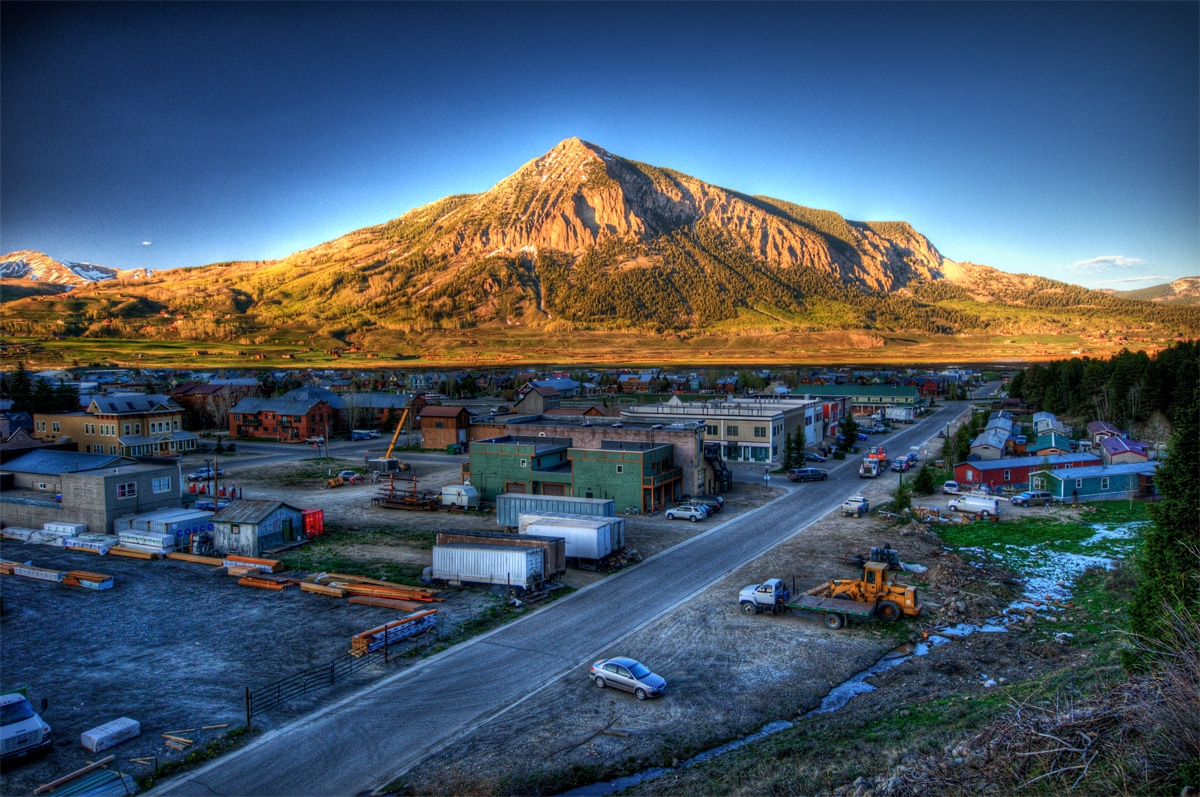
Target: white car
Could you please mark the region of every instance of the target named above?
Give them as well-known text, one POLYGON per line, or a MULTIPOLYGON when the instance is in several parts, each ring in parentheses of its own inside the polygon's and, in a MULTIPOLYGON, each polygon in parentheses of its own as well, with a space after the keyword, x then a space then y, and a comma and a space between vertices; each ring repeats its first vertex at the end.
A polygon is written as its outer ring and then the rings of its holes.
POLYGON ((687 519, 692 522, 705 519, 708 515, 707 509, 701 505, 683 504, 667 510, 665 514, 667 519, 687 519))

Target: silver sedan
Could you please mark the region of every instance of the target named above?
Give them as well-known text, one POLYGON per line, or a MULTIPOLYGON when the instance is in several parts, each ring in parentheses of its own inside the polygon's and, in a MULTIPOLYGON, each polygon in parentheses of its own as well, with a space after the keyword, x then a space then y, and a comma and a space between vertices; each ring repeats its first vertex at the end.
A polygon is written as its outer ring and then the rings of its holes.
POLYGON ((638 661, 624 657, 598 661, 591 665, 589 676, 599 688, 613 687, 633 692, 639 700, 660 696, 665 693, 666 685, 665 679, 655 674, 638 661))

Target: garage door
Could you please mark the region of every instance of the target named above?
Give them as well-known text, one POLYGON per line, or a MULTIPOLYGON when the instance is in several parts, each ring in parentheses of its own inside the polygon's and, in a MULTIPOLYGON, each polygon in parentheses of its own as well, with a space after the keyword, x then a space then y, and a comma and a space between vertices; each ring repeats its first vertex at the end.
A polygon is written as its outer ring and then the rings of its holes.
POLYGON ((505 484, 505 493, 518 493, 522 494, 526 493, 526 487, 525 483, 514 483, 510 482, 505 484))
POLYGON ((567 495, 565 485, 557 484, 542 484, 542 495, 563 496, 567 495))

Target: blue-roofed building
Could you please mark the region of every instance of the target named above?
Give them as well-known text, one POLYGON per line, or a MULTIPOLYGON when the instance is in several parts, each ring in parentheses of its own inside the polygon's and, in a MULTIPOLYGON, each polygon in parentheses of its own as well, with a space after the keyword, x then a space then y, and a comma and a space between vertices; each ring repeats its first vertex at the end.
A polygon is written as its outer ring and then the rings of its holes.
POLYGON ((1075 468, 1065 471, 1046 471, 1031 475, 1031 489, 1049 491, 1058 501, 1081 502, 1138 498, 1149 498, 1155 494, 1154 477, 1158 462, 1149 462, 1075 468))

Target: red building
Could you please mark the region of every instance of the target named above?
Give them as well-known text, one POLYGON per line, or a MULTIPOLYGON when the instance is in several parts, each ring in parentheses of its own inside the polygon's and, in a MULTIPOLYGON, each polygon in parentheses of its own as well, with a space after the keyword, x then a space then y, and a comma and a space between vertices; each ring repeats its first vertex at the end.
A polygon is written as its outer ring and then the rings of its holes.
POLYGON ((991 487, 1013 486, 1023 489, 1028 488, 1031 472, 1045 470, 1047 465, 1053 470, 1088 467, 1101 464, 1099 457, 1092 454, 1079 453, 1044 456, 1013 457, 982 461, 970 461, 957 464, 954 469, 955 480, 960 484, 985 484, 991 487))
POLYGON ((243 398, 229 412, 229 430, 232 437, 260 438, 284 442, 301 442, 310 437, 328 437, 335 425, 334 410, 326 401, 317 399, 269 399, 243 398))

